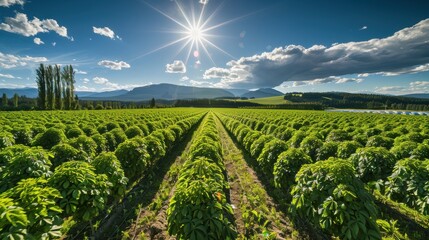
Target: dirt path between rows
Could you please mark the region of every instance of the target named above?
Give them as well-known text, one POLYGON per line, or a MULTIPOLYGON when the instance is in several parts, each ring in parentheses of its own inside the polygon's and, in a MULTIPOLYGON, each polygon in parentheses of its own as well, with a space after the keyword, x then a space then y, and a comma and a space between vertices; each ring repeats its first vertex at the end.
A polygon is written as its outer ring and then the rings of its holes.
POLYGON ((241 150, 235 144, 218 118, 216 118, 219 133, 221 138, 224 160, 228 176, 228 180, 230 185, 230 200, 234 210, 234 215, 240 239, 261 239, 271 237, 278 239, 296 239, 294 232, 289 220, 277 207, 273 200, 267 193, 254 170, 248 166, 241 150))
POLYGON ((128 239, 155 239, 153 240, 176 239, 168 234, 167 210, 169 205, 170 200, 174 194, 176 184, 181 167, 186 160, 186 158, 193 140, 200 131, 204 117, 200 122, 198 128, 193 132, 191 137, 183 141, 187 141, 186 146, 183 151, 176 153, 175 159, 169 170, 164 176, 158 191, 151 201, 151 204, 148 205, 139 209, 139 213, 126 233, 128 239))

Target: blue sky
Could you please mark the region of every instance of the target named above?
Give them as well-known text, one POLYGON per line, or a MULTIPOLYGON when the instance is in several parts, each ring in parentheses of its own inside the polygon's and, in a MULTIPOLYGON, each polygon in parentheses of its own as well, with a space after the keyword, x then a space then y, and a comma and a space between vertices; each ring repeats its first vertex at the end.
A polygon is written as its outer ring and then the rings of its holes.
POLYGON ((76 70, 76 85, 78 90, 103 91, 134 87, 163 82, 194 86, 253 89, 263 87, 273 87, 284 92, 297 91, 332 91, 371 92, 391 94, 429 93, 429 10, 429 1, 381 1, 348 1, 228 0, 184 0, 178 1, 166 0, 86 1, 20 0, 0 0, 0 87, 35 87, 35 70, 39 63, 54 64, 72 64, 76 70))

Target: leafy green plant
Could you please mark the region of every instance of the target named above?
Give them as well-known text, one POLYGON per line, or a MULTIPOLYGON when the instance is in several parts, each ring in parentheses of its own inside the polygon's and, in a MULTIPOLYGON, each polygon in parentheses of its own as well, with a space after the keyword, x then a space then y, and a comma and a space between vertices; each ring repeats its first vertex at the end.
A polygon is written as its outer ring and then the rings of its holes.
POLYGON ((63 211, 56 203, 61 197, 61 195, 58 190, 47 186, 47 180, 41 178, 37 179, 29 178, 21 181, 14 187, 0 195, 0 198, 8 198, 15 199, 15 203, 25 211, 28 221, 27 228, 27 237, 38 239, 46 239, 59 238, 61 235, 61 226, 63 221, 59 214, 63 211))
POLYGON ((310 156, 313 161, 315 161, 317 158, 317 154, 319 150, 323 145, 323 142, 317 137, 313 135, 310 135, 303 139, 303 140, 300 145, 302 150, 309 156, 310 156))
POLYGON ((2 149, 13 145, 14 143, 15 145, 15 140, 13 135, 11 133, 7 132, 1 132, 0 135, 0 149, 2 149))
POLYGON ((269 135, 262 135, 252 143, 250 149, 250 153, 253 158, 258 158, 262 151, 265 145, 265 144, 274 139, 274 137, 269 135))
POLYGON ((411 154, 411 158, 413 158, 421 160, 429 159, 429 144, 425 144, 424 143, 420 144, 413 150, 411 154))
POLYGON ((95 174, 95 168, 88 163, 80 161, 71 161, 62 164, 57 168, 52 176, 48 180, 49 187, 50 186, 57 189, 61 194, 62 198, 58 201, 58 205, 63 209, 63 216, 73 216, 74 219, 78 220, 89 221, 98 215, 100 211, 104 209, 108 197, 110 193, 111 184, 105 174, 95 174))
POLYGON ((292 200, 290 211, 294 219, 298 217, 305 219, 317 226, 327 233, 342 239, 381 239, 380 232, 376 223, 377 210, 370 194, 366 191, 362 182, 354 176, 353 166, 348 161, 337 159, 331 159, 311 164, 303 165, 296 176, 296 185, 291 189, 292 200))
POLYGON ((132 126, 128 128, 125 132, 126 135, 128 139, 130 139, 137 136, 142 137, 143 135, 143 131, 137 126, 132 126))
POLYGON ((120 144, 116 150, 115 154, 118 159, 123 167, 124 172, 126 177, 132 181, 133 181, 141 174, 142 174, 149 163, 149 159, 151 156, 148 152, 147 147, 144 143, 143 139, 137 140, 140 138, 135 138, 126 141, 120 144))
POLYGON ((355 141, 344 141, 338 145, 337 152, 337 157, 344 159, 346 159, 350 157, 351 155, 355 153, 358 148, 362 147, 363 146, 359 143, 355 141))
POLYGON ((387 149, 389 149, 393 146, 393 142, 394 142, 391 138, 385 137, 378 135, 368 138, 366 146, 369 147, 383 147, 387 149))
POLYGON ((27 235, 27 230, 26 228, 29 223, 25 212, 23 208, 19 207, 11 198, 6 198, 0 197, 0 239, 24 239, 27 235))
POLYGON ((395 157, 389 151, 384 148, 380 147, 359 148, 355 154, 351 155, 350 159, 353 165, 356 170, 356 174, 361 180, 365 182, 376 181, 380 179, 385 179, 391 173, 396 161, 395 157))
POLYGON ((106 138, 105 138, 101 135, 97 133, 97 134, 92 135, 91 137, 97 145, 96 151, 98 152, 96 153, 100 153, 108 150, 106 138))
POLYGON ((103 153, 96 157, 91 163, 92 166, 94 166, 96 174, 105 174, 112 185, 112 192, 114 197, 118 199, 124 195, 128 181, 121 166, 121 164, 117 158, 114 153, 109 152, 107 153, 103 153))
POLYGON ((72 138, 76 138, 82 135, 84 135, 84 133, 80 128, 76 127, 69 129, 66 133, 67 138, 71 139, 72 138))
POLYGON ((405 159, 397 162, 395 165, 392 173, 388 180, 386 192, 387 196, 394 200, 404 203, 424 214, 429 214, 429 205, 427 204, 429 192, 429 160, 425 161, 422 161, 414 159, 405 159))
POLYGON ((411 157, 413 151, 417 148, 418 144, 414 142, 410 141, 405 141, 391 148, 391 153, 395 156, 397 160, 401 160, 402 159, 411 157))
POLYGON ((351 140, 351 137, 348 132, 345 131, 340 129, 334 129, 336 130, 332 130, 328 135, 327 134, 326 141, 335 141, 339 142, 344 141, 351 140))
POLYGON ((288 189, 294 184, 295 180, 295 176, 297 172, 298 172, 302 165, 312 163, 311 157, 307 156, 303 150, 292 148, 284 152, 279 155, 277 161, 274 165, 274 183, 277 188, 288 189))
POLYGON ((30 145, 33 138, 33 132, 27 127, 18 127, 11 130, 12 135, 13 134, 15 141, 16 144, 30 145))
POLYGON ((71 140, 70 141, 69 143, 70 145, 78 150, 82 151, 87 154, 89 158, 93 158, 96 155, 97 151, 97 143, 90 137, 84 136, 86 135, 82 135, 78 137, 71 140))
POLYGON ((59 144, 55 146, 51 149, 52 154, 53 152, 53 156, 51 159, 52 164, 54 168, 62 164, 62 163, 74 160, 88 161, 88 154, 82 151, 80 151, 68 144, 64 143, 65 144, 59 144))
POLYGON ((54 146, 66 140, 66 137, 63 131, 59 129, 54 128, 50 128, 45 131, 45 132, 38 134, 32 144, 35 146, 40 146, 46 149, 50 149, 54 146))
POLYGON ((14 156, 9 164, 5 167, 5 171, 3 172, 1 181, 1 185, 0 189, 5 190, 16 185, 20 180, 28 178, 48 177, 52 175, 52 173, 50 170, 52 164, 48 158, 52 156, 43 149, 39 148, 30 148, 21 153, 14 156))
POLYGON ((317 161, 324 160, 325 160, 331 157, 335 157, 337 153, 338 147, 338 143, 336 142, 326 142, 318 149, 317 156, 317 161))
POLYGON ((261 153, 257 159, 257 161, 263 172, 269 176, 273 175, 274 164, 276 163, 277 159, 277 158, 280 154, 288 149, 288 147, 287 143, 281 140, 275 139, 273 139, 265 144, 263 148, 261 153))
POLYGON ((400 232, 399 228, 396 226, 397 222, 397 220, 392 220, 388 221, 381 219, 377 219, 377 224, 379 227, 383 237, 383 239, 387 239, 402 240, 407 240, 409 239, 406 234, 404 235, 400 232))

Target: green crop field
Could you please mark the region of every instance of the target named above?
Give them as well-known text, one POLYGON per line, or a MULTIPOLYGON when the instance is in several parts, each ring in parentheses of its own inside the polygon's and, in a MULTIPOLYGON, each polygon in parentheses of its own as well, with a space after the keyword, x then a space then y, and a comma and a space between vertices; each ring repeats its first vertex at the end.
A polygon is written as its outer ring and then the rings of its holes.
MULTIPOLYGON (((236 109, 172 108, 162 109, 54 111, 0 112, 0 235, 2 239, 272 239, 429 239, 429 122, 426 116, 413 116, 311 111, 236 109)), ((282 96, 257 100, 264 104, 278 104, 282 96)))
POLYGON ((265 105, 273 105, 286 104, 291 102, 289 101, 284 99, 284 96, 273 96, 275 97, 258 98, 254 99, 242 100, 235 100, 233 101, 244 102, 250 102, 265 105))

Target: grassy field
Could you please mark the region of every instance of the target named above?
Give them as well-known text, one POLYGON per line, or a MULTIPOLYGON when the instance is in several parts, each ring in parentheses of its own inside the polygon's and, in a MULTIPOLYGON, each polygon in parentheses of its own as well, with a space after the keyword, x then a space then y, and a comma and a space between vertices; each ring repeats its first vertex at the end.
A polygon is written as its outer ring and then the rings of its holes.
POLYGON ((266 105, 272 105, 285 104, 290 103, 290 101, 284 100, 284 96, 275 96, 273 97, 261 98, 245 100, 237 100, 235 101, 242 102, 249 102, 261 104, 266 105))

